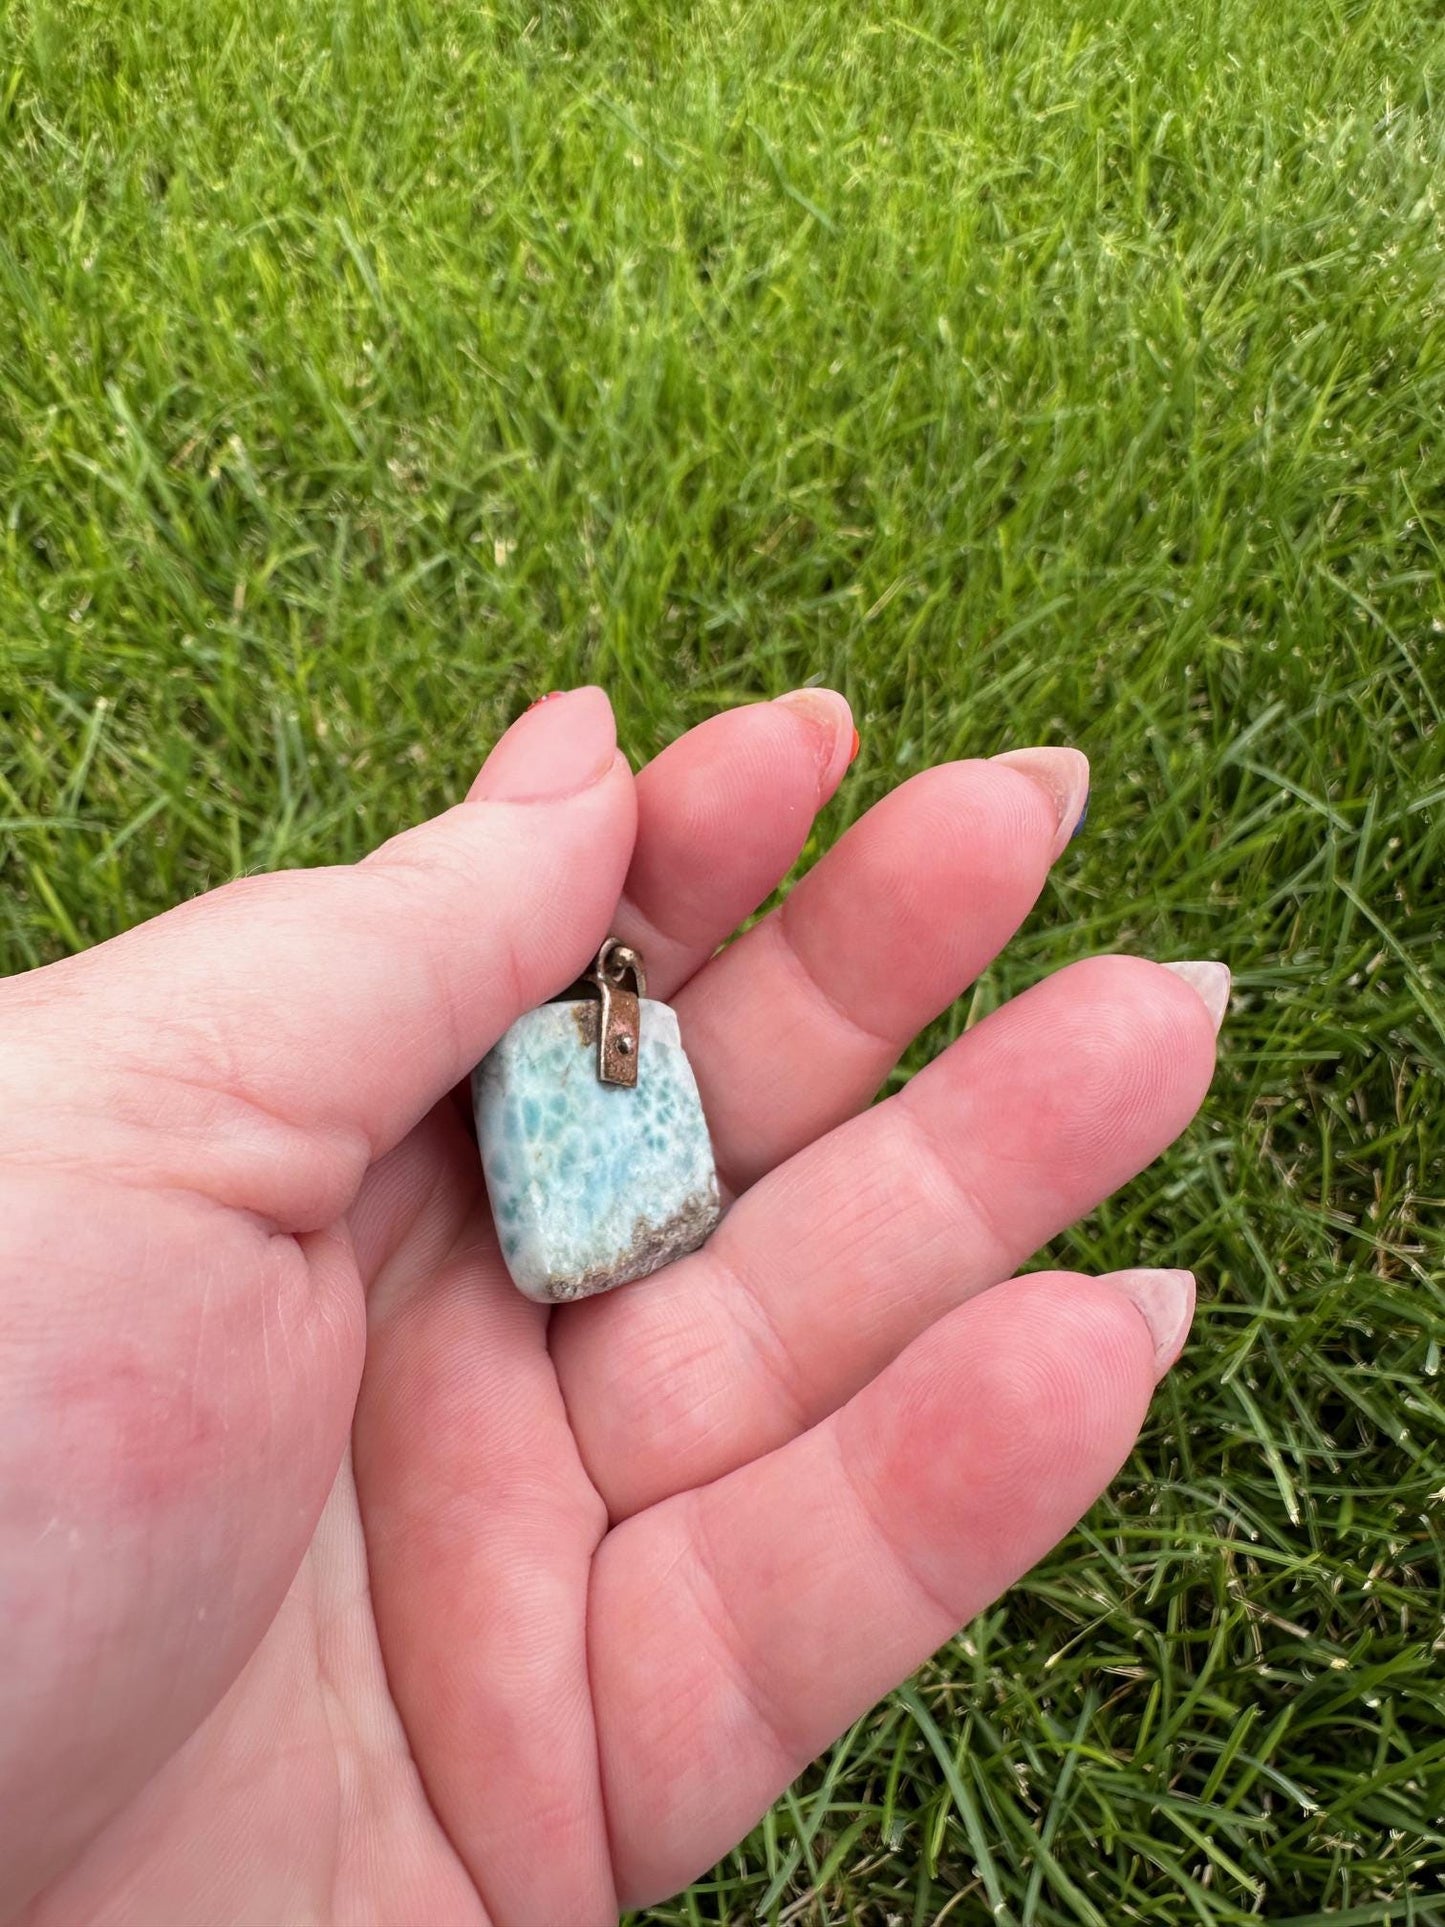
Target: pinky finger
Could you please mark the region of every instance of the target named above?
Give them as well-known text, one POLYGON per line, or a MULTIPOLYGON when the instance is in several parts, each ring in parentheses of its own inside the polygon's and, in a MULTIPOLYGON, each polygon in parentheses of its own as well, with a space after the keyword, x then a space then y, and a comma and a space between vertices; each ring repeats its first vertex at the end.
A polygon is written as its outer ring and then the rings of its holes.
POLYGON ((1188 1273, 1129 1271, 1094 1280, 1063 1273, 1037 1273, 989 1291, 938 1322, 840 1411, 775 1451, 707 1486, 667 1499, 617 1526, 597 1552, 591 1598, 590 1651, 604 1786, 621 1899, 631 1906, 659 1899, 714 1862, 828 1742, 1041 1558, 1073 1526, 1114 1476, 1133 1445, 1154 1385, 1179 1354, 1193 1309, 1193 1281, 1188 1273))

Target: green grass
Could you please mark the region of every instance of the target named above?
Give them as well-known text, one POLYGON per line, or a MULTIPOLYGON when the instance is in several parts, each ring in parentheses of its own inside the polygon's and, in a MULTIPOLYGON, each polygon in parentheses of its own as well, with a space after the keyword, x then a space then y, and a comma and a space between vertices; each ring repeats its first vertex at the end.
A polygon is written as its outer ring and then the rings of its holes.
MULTIPOLYGON (((925 763, 1031 741, 1076 741, 1095 761, 1094 811, 1025 937, 978 989, 988 1005, 1074 954, 1104 947, 1227 958, 1238 989, 1213 1097, 1183 1144, 1056 1250, 1079 1264, 1189 1263, 1204 1285, 1196 1337, 1117 1488, 1059 1554, 836 1748, 713 1877, 652 1917, 663 1923, 1281 1923, 1445 1921, 1445 1427, 1442 1410, 1445 1003, 1445 566, 1445 60, 1436 0, 1226 0, 1168 11, 1125 0, 916 0, 911 7, 406 0, 68 1, 0 12, 0 952, 19 969, 97 940, 238 870, 345 857, 457 795, 497 727, 535 691, 603 679, 636 759, 718 706, 820 678, 854 700, 865 748, 817 843, 925 763)), ((964 1021, 962 1006, 908 1060, 913 1066, 964 1021)))

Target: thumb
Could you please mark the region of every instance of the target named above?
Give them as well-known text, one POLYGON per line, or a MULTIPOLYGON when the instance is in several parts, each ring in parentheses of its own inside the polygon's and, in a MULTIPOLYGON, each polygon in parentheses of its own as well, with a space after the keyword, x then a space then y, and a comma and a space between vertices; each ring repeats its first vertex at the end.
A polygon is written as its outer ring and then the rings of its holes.
POLYGON ((481 1057, 514 1017, 573 980, 606 935, 630 860, 635 824, 633 783, 604 691, 584 686, 534 705, 498 740, 464 802, 387 842, 359 864, 239 878, 88 952, 3 986, 20 1024, 20 1053, 44 1052, 43 1074, 25 1081, 42 1096, 23 1122, 31 1154, 50 1131, 73 1144, 75 1115, 104 1115, 148 1179, 190 1185, 299 1229, 328 1222, 347 1206, 367 1163, 391 1147, 481 1057))

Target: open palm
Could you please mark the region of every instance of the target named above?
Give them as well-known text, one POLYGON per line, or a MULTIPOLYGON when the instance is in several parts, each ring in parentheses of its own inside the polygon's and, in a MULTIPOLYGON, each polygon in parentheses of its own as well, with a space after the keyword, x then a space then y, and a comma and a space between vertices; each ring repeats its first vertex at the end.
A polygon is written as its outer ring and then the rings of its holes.
POLYGON ((1115 957, 1077 962, 981 1022, 883 1105, 867 1104, 905 1044, 987 964, 1027 913, 1078 812, 1083 760, 1053 752, 938 767, 903 785, 856 825, 768 919, 713 953, 790 866, 848 761, 847 707, 823 692, 716 716, 632 778, 601 691, 580 690, 529 711, 498 744, 467 801, 352 867, 241 880, 82 956, 0 987, 0 1624, 0 1915, 38 1923, 405 1923, 591 1927, 676 1888, 719 1856, 827 1741, 1043 1554, 1093 1501, 1129 1451, 1155 1381, 1181 1347, 1192 1301, 1184 1274, 1012 1275, 1034 1250, 1151 1160, 1189 1121, 1208 1083, 1226 976, 1115 957), (571 980, 610 930, 644 950, 651 992, 675 1001, 732 1207, 704 1249, 649 1280, 548 1316, 504 1276, 457 1084, 509 1021, 571 980))

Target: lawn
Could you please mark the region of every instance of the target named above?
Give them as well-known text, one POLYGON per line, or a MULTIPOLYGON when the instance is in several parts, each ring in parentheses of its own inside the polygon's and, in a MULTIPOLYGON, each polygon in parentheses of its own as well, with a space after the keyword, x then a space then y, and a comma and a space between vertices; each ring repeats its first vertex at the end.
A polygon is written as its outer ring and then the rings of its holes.
POLYGON ((1237 988, 1208 1109, 1173 1152, 1053 1252, 1084 1267, 1185 1263, 1202 1282, 1197 1332, 1116 1489, 1051 1560, 840 1743, 716 1873, 650 1918, 667 1923, 1285 1923, 1445 1921, 1445 1430, 1440 1362, 1445 1330, 1445 729, 1445 24, 1435 0, 1229 0, 1168 10, 1124 0, 918 0, 899 6, 306 0, 25 0, 0 15, 0 961, 18 970, 90 943, 239 871, 347 857, 459 794, 493 734, 533 693, 586 678, 607 683, 636 760, 717 707, 822 679, 853 700, 864 748, 816 844, 926 763, 1036 741, 1077 742, 1094 759, 1093 811, 1020 943, 908 1058, 912 1069, 968 1019, 1072 956, 1105 948, 1228 960, 1237 988))

